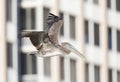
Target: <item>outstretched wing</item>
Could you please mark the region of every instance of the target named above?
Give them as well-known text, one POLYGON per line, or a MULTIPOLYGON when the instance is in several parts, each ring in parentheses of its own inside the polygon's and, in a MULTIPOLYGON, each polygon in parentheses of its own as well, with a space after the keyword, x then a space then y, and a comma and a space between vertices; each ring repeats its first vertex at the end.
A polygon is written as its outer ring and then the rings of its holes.
POLYGON ((44 31, 22 31, 21 34, 22 37, 29 37, 32 43, 35 47, 39 45, 40 44, 42 39, 43 39, 44 31))
POLYGON ((63 24, 63 20, 59 20, 59 21, 54 23, 51 27, 48 32, 49 37, 53 44, 56 43, 58 43, 58 36, 60 29, 61 28, 63 24))
POLYGON ((76 54, 81 57, 85 58, 85 56, 81 53, 73 46, 69 43, 68 42, 64 42, 62 43, 61 43, 64 48, 65 46, 65 48, 70 50, 72 52, 76 54))
POLYGON ((58 46, 56 46, 58 43, 58 35, 61 28, 63 24, 63 22, 62 18, 59 17, 52 14, 49 15, 51 16, 49 16, 47 21, 49 25, 50 24, 52 26, 49 27, 48 34, 49 38, 52 44, 56 47, 58 46))

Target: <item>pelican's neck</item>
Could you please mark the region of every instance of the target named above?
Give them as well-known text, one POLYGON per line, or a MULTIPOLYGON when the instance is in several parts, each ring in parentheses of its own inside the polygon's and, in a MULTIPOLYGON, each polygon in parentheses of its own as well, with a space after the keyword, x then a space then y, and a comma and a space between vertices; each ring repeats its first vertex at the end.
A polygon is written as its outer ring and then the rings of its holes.
POLYGON ((52 22, 51 24, 47 24, 47 25, 45 29, 45 33, 48 33, 49 30, 53 24, 52 22))

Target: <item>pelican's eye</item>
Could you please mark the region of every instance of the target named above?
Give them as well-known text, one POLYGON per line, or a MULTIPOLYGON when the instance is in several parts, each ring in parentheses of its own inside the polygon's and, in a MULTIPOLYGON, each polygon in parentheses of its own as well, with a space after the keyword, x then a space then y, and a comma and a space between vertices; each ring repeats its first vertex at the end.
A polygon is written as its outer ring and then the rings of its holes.
POLYGON ((54 18, 55 22, 58 22, 59 18, 60 17, 56 16, 54 18))

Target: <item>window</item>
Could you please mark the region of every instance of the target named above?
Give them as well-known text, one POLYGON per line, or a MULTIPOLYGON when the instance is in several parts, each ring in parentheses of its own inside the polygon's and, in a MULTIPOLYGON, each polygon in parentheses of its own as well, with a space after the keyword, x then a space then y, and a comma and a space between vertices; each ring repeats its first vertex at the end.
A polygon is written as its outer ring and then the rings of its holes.
MULTIPOLYGON (((60 31, 60 35, 62 35, 63 37, 64 33, 64 26, 63 24, 60 31)), ((64 21, 64 16, 63 13, 60 12, 60 17, 62 17, 64 21)))
POLYGON ((60 71, 61 75, 60 73, 61 77, 61 80, 64 80, 64 58, 62 56, 60 59, 60 71))
POLYGON ((12 21, 12 0, 7 0, 6 2, 6 6, 7 18, 6 16, 7 20, 8 21, 12 21))
POLYGON ((49 9, 44 7, 43 10, 43 20, 44 20, 43 24, 44 30, 45 30, 47 26, 46 21, 47 18, 50 10, 49 9))
POLYGON ((21 56, 21 68, 22 74, 36 74, 37 72, 37 65, 36 56, 30 56, 29 54, 29 56, 24 53, 22 53, 21 56))
POLYGON ((84 24, 85 28, 85 42, 88 43, 89 41, 89 28, 88 27, 89 25, 87 20, 85 20, 84 22, 85 26, 84 24))
POLYGON ((26 67, 27 63, 26 61, 27 57, 26 59, 27 55, 25 53, 21 53, 21 73, 23 74, 27 74, 27 65, 26 67))
POLYGON ((120 82, 120 71, 118 71, 117 74, 117 82, 120 82))
POLYGON ((111 0, 107 0, 107 7, 110 8, 111 8, 111 0))
POLYGON ((94 71, 95 75, 94 73, 95 77, 95 82, 100 82, 100 67, 99 66, 95 66, 95 73, 94 71))
POLYGON ((120 52, 120 31, 118 29, 117 34, 117 51, 120 52))
POLYGON ((51 62, 50 58, 44 58, 44 75, 48 77, 52 76, 51 75, 51 67, 50 60, 51 62))
POLYGON ((99 0, 93 0, 94 5, 95 4, 99 4, 99 0))
POLYGON ((35 29, 35 25, 36 27, 35 22, 36 22, 35 17, 36 13, 35 15, 35 9, 33 7, 31 10, 31 29, 35 29))
POLYGON ((109 69, 109 82, 112 82, 112 71, 113 70, 109 69))
POLYGON ((21 30, 25 30, 26 28, 26 10, 22 8, 20 10, 20 21, 21 25, 20 23, 21 30))
POLYGON ((89 82, 89 64, 86 64, 85 66, 86 78, 86 82, 89 82))
POLYGON ((108 29, 108 48, 111 49, 112 49, 112 34, 110 26, 108 29))
POLYGON ((32 61, 31 59, 32 63, 31 61, 32 67, 32 74, 36 74, 37 72, 37 60, 36 56, 31 56, 32 58, 31 57, 32 61))
POLYGON ((21 8, 20 10, 20 14, 21 18, 20 16, 21 20, 20 18, 21 22, 20 20, 21 24, 21 29, 35 29, 35 9, 34 8, 30 8, 24 9, 21 8))
POLYGON ((120 11, 120 0, 116 0, 116 10, 119 11, 120 11))
POLYGON ((76 82, 76 61, 72 59, 70 59, 70 73, 71 77, 70 75, 71 82, 76 82))
POLYGON ((13 65, 12 59, 14 58, 12 58, 13 56, 12 49, 13 51, 12 43, 7 42, 7 65, 8 67, 12 67, 13 65))
POLYGON ((70 38, 75 39, 75 17, 70 15, 70 38))
POLYGON ((99 24, 98 23, 94 23, 94 44, 98 46, 99 46, 100 42, 99 41, 99 24))

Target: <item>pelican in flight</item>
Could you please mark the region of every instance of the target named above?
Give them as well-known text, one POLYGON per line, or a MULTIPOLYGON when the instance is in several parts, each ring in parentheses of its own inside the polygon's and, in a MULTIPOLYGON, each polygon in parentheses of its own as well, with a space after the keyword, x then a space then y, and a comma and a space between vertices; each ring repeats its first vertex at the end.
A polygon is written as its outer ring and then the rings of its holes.
POLYGON ((67 55, 71 53, 72 52, 76 54, 81 57, 84 57, 84 55, 79 52, 76 48, 69 43, 67 42, 59 43, 58 39, 58 35, 61 27, 62 27, 63 23, 63 19, 62 18, 55 15, 51 13, 49 13, 48 17, 46 23, 47 21, 47 26, 44 31, 38 31, 28 30, 30 31, 26 30, 22 31, 21 34, 22 38, 24 37, 28 37, 33 45, 35 48, 36 46, 36 50, 38 50, 34 52, 30 52, 29 54, 38 55, 36 56, 45 57, 50 57, 58 55, 60 56, 61 55, 67 55))

